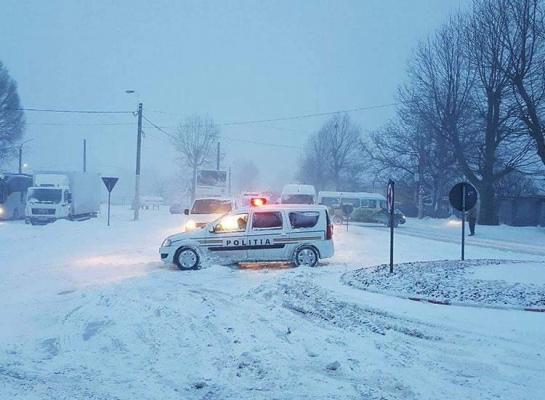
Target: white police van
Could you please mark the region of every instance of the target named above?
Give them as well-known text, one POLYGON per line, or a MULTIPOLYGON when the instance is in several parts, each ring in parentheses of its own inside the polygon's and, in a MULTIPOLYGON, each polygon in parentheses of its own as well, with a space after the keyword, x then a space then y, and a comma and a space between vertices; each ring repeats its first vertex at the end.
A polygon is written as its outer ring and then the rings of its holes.
POLYGON ((283 261, 293 262, 298 266, 302 265, 315 266, 319 259, 333 257, 334 247, 332 238, 333 228, 326 207, 317 205, 292 205, 282 204, 242 208, 231 212, 199 229, 170 236, 164 240, 159 250, 162 260, 166 263, 173 263, 183 270, 199 268, 202 260, 209 259, 220 264, 230 264, 248 262, 283 261))

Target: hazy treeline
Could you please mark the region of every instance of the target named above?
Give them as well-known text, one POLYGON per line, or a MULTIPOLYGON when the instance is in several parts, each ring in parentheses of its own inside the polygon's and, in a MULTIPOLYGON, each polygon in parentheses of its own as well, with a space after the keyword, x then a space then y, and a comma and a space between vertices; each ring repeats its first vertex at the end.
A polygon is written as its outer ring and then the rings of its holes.
POLYGON ((427 40, 419 45, 409 63, 406 83, 399 90, 399 105, 396 118, 372 135, 367 145, 368 156, 373 160, 377 171, 415 182, 415 191, 421 190, 430 197, 435 208, 446 194, 453 181, 465 178, 478 188, 481 202, 479 219, 481 224, 497 224, 496 198, 498 193, 515 194, 533 190, 529 175, 543 173, 545 162, 545 33, 543 0, 480 0, 475 2, 471 11, 454 16, 427 40))
POLYGON ((419 192, 437 215, 452 183, 465 178, 478 188, 480 199, 480 224, 497 224, 497 195, 519 195, 535 192, 536 177, 543 176, 545 164, 545 45, 544 2, 540 0, 476 0, 470 11, 453 16, 430 37, 419 44, 409 62, 406 79, 399 89, 396 116, 383 127, 362 140, 359 130, 346 115, 334 117, 310 138, 302 157, 299 178, 316 186, 340 190, 369 187, 371 177, 376 181, 385 182, 392 176, 406 192, 413 193, 412 200, 416 204, 419 192))

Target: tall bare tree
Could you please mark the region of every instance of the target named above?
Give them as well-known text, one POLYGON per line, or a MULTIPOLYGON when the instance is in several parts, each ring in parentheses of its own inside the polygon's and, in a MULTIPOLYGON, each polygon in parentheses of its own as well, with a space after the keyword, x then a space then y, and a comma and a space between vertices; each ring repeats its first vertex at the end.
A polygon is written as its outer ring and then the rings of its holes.
POLYGON ((350 184, 355 178, 353 172, 356 165, 361 162, 361 149, 360 145, 361 133, 360 128, 352 122, 348 114, 337 114, 326 121, 319 131, 310 137, 303 155, 298 176, 302 181, 310 183, 321 189, 331 186, 336 190, 341 190, 346 186, 354 187, 350 184))
POLYGON ((499 5, 503 9, 501 25, 502 26, 501 37, 502 43, 509 57, 509 63, 506 69, 515 97, 515 103, 518 116, 525 126, 529 135, 533 141, 541 160, 545 165, 545 8, 543 0, 500 0, 499 5))
POLYGON ((180 156, 181 162, 190 169, 192 173, 190 187, 191 187, 192 201, 195 197, 195 187, 197 171, 200 168, 211 163, 214 159, 213 146, 218 142, 220 130, 211 117, 195 114, 188 117, 179 124, 175 136, 171 139, 180 156))
POLYGON ((24 113, 21 109, 20 99, 18 95, 16 82, 12 79, 4 66, 0 61, 0 164, 8 159, 11 155, 15 154, 15 149, 14 145, 22 137, 25 126, 25 122, 24 113))

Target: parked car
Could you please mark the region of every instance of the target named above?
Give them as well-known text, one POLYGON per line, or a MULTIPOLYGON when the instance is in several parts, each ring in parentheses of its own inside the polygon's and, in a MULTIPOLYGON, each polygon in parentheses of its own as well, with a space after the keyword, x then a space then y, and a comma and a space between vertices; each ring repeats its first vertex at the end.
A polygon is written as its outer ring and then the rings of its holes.
POLYGON ((173 203, 169 208, 169 212, 172 214, 183 214, 184 210, 184 206, 180 203, 173 203))

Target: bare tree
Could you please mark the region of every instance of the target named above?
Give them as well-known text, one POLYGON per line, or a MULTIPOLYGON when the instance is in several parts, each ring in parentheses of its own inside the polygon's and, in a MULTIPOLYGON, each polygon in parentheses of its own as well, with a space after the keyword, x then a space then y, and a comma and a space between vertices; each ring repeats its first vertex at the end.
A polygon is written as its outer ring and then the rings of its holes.
POLYGON ((329 179, 329 173, 327 163, 324 161, 329 159, 328 148, 328 141, 325 132, 319 132, 309 137, 305 150, 300 161, 299 170, 297 178, 301 181, 313 185, 317 190, 321 190, 327 187, 329 179))
POLYGON ((509 63, 506 69, 515 98, 515 103, 518 116, 525 126, 529 135, 533 141, 541 160, 545 165, 545 16, 544 3, 540 0, 502 0, 498 2, 503 9, 501 25, 502 26, 501 37, 502 43, 509 57, 509 63))
POLYGON ((314 184, 317 188, 322 189, 330 185, 336 190, 341 190, 345 187, 354 187, 353 183, 355 179, 354 172, 361 160, 362 153, 360 144, 361 134, 360 128, 352 122, 348 114, 338 114, 326 121, 319 131, 310 137, 303 155, 298 176, 302 181, 314 184))
MULTIPOLYGON (((353 123, 348 114, 334 116, 321 127, 320 133, 326 137, 328 141, 329 159, 329 167, 334 186, 337 191, 342 189, 342 182, 343 174, 349 171, 353 165, 357 163, 360 153, 358 145, 361 135, 360 128, 353 123)), ((343 177, 349 179, 349 177, 345 176, 343 177)))
POLYGON ((213 148, 214 144, 217 143, 219 136, 219 128, 210 117, 194 114, 183 121, 178 127, 175 135, 172 139, 174 146, 180 155, 180 159, 185 166, 189 167, 192 172, 190 188, 191 186, 192 201, 195 197, 195 186, 197 170, 202 167, 208 164, 214 159, 213 148))
POLYGON ((0 164, 8 159, 11 155, 15 154, 15 149, 14 145, 22 136, 25 126, 24 112, 22 111, 18 94, 16 82, 10 77, 8 71, 0 61, 0 164))
POLYGON ((235 192, 252 191, 258 190, 263 188, 258 187, 259 167, 251 160, 237 159, 233 167, 233 181, 232 185, 235 192))

